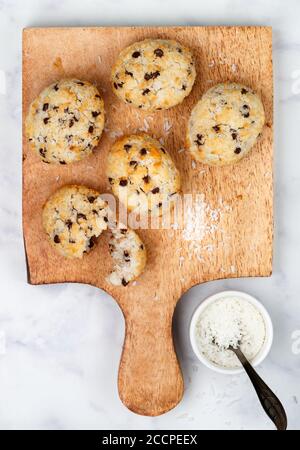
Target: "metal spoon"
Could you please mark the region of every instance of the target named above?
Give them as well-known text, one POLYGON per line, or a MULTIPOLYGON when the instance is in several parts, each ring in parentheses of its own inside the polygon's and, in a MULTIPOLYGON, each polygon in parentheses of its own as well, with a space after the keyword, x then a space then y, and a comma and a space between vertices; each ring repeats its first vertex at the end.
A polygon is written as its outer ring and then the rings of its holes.
POLYGON ((278 398, 260 377, 251 365, 239 347, 235 348, 233 346, 229 346, 229 350, 233 351, 243 366, 250 379, 254 387, 260 402, 267 415, 268 415, 275 425, 278 430, 286 430, 287 426, 287 417, 283 406, 278 398))

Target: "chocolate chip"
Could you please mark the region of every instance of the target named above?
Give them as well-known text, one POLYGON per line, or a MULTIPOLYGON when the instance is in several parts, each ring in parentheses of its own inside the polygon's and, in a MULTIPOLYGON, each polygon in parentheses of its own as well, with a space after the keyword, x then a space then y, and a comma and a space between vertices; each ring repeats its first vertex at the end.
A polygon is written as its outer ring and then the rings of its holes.
POLYGON ((236 140, 237 138, 237 133, 235 132, 234 131, 231 135, 233 140, 236 140))
POLYGON ((147 175, 143 177, 143 180, 147 185, 150 181, 150 177, 147 175))
POLYGON ((72 224, 73 224, 71 220, 67 220, 65 223, 69 230, 70 228, 71 230, 72 224))
POLYGON ((212 127, 215 132, 219 132, 220 130, 220 126, 217 125, 212 127))
POLYGON ((123 277, 122 279, 122 285, 126 287, 128 284, 128 283, 123 277))
POLYGON ((113 84, 115 89, 118 89, 118 85, 115 81, 113 84))
POLYGON ((65 165, 66 163, 64 160, 60 160, 59 162, 61 165, 65 165))
POLYGON ((81 213, 77 213, 77 220, 83 218, 81 219, 87 220, 87 218, 85 214, 81 213))
POLYGON ((75 83, 79 84, 77 85, 84 86, 84 83, 80 81, 79 81, 75 83))
POLYGON ((154 79, 158 77, 159 75, 160 77, 160 72, 158 71, 154 71, 156 72, 145 73, 144 78, 147 81, 151 80, 149 79, 154 79))
POLYGON ((131 147, 132 149, 132 145, 128 144, 125 144, 124 147, 124 148, 127 152, 131 147))
POLYGON ((140 150, 140 155, 142 155, 142 156, 147 154, 147 149, 143 148, 140 150))
POLYGON ((126 234, 127 233, 127 229, 125 227, 124 229, 120 229, 120 233, 122 234, 126 234))
POLYGON ((131 160, 129 164, 131 165, 129 166, 137 166, 138 164, 138 162, 133 160, 132 161, 131 160))
POLYGON ((64 109, 64 113, 69 113, 69 107, 68 107, 64 109))
POLYGON ((95 98, 97 98, 101 99, 101 97, 98 93, 97 95, 96 93, 95 98))
POLYGON ((98 117, 101 113, 102 112, 94 111, 93 110, 92 115, 94 118, 98 117))
POLYGON ((45 158, 46 156, 46 149, 41 148, 40 147, 39 152, 41 155, 41 156, 45 158))
POLYGON ((113 178, 109 177, 108 179, 110 184, 114 183, 113 182, 113 178))
POLYGON ((54 86, 54 90, 57 91, 59 90, 59 88, 57 84, 54 86))
POLYGON ((142 249, 144 249, 144 245, 142 243, 140 246, 140 249, 144 250, 142 249))
POLYGON ((103 219, 107 224, 108 221, 108 217, 104 216, 103 219))
POLYGON ((116 85, 121 88, 122 88, 124 84, 124 82, 121 82, 116 85))
POLYGON ((184 90, 186 90, 186 85, 182 85, 182 90, 186 91, 184 90))
POLYGON ((125 249, 123 253, 126 258, 129 256, 129 252, 126 250, 125 249))
POLYGON ((93 125, 92 127, 91 125, 88 130, 89 133, 93 133, 94 129, 93 125))
POLYGON ((244 104, 241 109, 242 109, 241 112, 242 116, 246 118, 248 118, 250 114, 249 111, 250 111, 250 107, 246 104, 244 104))
POLYGON ((93 196, 89 196, 88 199, 89 203, 94 203, 94 202, 96 199, 97 198, 93 196))
POLYGON ((159 187, 154 187, 156 188, 152 189, 152 193, 154 194, 159 193, 160 190, 159 187))
POLYGON ((89 248, 93 248, 96 242, 96 236, 92 236, 90 239, 89 244, 88 243, 89 248))
POLYGON ((138 51, 136 51, 132 53, 132 57, 135 58, 137 58, 142 54, 138 51))
POLYGON ((204 140, 204 136, 201 134, 197 134, 196 137, 197 138, 194 142, 199 146, 204 145, 205 141, 204 140))
POLYGON ((148 89, 143 90, 142 94, 143 96, 148 94, 149 92, 150 94, 150 89, 146 88, 148 89))
POLYGON ((72 118, 69 122, 69 128, 70 128, 74 125, 74 121, 72 118))
POLYGON ((157 206, 158 207, 160 207, 158 208, 162 207, 162 202, 159 202, 157 206))
POLYGON ((248 92, 249 91, 244 88, 241 89, 241 94, 247 94, 248 92))
POLYGON ((182 53, 182 49, 178 47, 177 50, 179 53, 182 53))
POLYGON ((123 179, 119 181, 119 185, 124 187, 127 186, 128 182, 126 179, 123 179))
POLYGON ((59 236, 57 235, 55 235, 53 240, 54 240, 55 243, 58 244, 61 242, 59 236))
POLYGON ((45 103, 43 106, 43 111, 47 111, 49 107, 49 103, 45 103))
POLYGON ((235 148, 234 153, 236 154, 240 154, 241 153, 241 149, 242 148, 239 147, 235 148))
POLYGON ((125 70, 125 74, 129 76, 133 77, 133 73, 129 71, 125 70))
POLYGON ((44 124, 48 124, 48 123, 50 119, 48 118, 44 118, 43 120, 44 124))
POLYGON ((161 147, 160 149, 165 155, 166 153, 165 149, 161 147))
POLYGON ((164 54, 163 50, 162 50, 159 48, 155 49, 154 52, 155 56, 159 57, 161 58, 164 54))

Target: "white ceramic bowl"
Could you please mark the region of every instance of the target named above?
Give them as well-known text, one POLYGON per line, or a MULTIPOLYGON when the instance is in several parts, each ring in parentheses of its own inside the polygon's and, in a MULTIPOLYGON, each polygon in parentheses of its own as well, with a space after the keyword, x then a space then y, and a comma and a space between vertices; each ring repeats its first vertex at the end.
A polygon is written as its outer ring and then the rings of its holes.
POLYGON ((265 322, 266 334, 266 339, 259 353, 250 361, 253 366, 257 366, 265 359, 269 352, 273 341, 273 326, 269 314, 262 304, 256 299, 250 295, 239 291, 222 291, 207 298, 197 307, 191 319, 189 331, 191 344, 194 352, 200 361, 209 368, 215 371, 226 374, 236 374, 241 373, 245 370, 242 368, 226 368, 215 364, 205 357, 200 351, 197 345, 195 334, 196 324, 199 317, 206 307, 212 303, 222 298, 234 296, 249 302, 255 306, 261 314, 265 322))

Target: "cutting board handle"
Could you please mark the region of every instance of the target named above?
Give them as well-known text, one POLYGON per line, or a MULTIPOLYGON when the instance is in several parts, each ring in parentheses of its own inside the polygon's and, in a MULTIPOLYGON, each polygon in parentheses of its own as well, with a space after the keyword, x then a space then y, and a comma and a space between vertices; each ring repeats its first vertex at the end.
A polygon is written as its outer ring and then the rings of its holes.
POLYGON ((123 312, 126 323, 125 340, 119 370, 118 384, 120 397, 125 406, 136 413, 147 416, 156 416, 167 412, 179 403, 183 394, 183 379, 175 351, 172 336, 172 321, 173 311, 166 310, 167 304, 162 311, 162 305, 158 307, 140 304, 123 312))

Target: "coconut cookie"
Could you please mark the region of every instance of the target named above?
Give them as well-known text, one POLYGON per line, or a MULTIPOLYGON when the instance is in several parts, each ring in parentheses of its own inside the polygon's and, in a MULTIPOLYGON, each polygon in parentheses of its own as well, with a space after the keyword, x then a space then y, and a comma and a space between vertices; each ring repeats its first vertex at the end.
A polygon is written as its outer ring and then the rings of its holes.
POLYGON ((191 92, 196 76, 196 72, 192 53, 189 49, 173 40, 152 39, 148 39, 133 44, 121 51, 115 64, 112 70, 112 84, 114 92, 122 100, 139 108, 152 111, 170 108, 182 102, 185 97, 191 92))
POLYGON ((180 175, 170 156, 161 144, 156 140, 147 135, 130 135, 122 138, 115 142, 108 155, 106 172, 114 194, 119 198, 122 203, 126 205, 129 211, 134 211, 138 213, 144 214, 149 212, 156 216, 160 216, 164 210, 168 207, 172 208, 177 194, 180 190, 180 175))
POLYGON ((128 283, 136 279, 141 274, 145 267, 146 263, 146 250, 145 246, 135 231, 134 231, 121 225, 112 229, 112 234, 109 245, 111 255, 113 259, 115 266, 112 272, 107 279, 112 284, 119 287, 120 285, 127 286, 128 283))
POLYGON ((44 206, 42 218, 44 228, 49 238, 51 243, 60 254, 66 257, 75 258, 82 258, 83 254, 89 252, 94 246, 96 238, 108 227, 108 217, 109 213, 107 203, 102 199, 97 191, 83 186, 71 185, 60 189, 51 196, 44 206))
POLYGON ((72 79, 65 79, 51 85, 43 90, 30 106, 26 122, 26 132, 30 145, 45 163, 66 164, 81 160, 90 154, 98 144, 104 127, 104 102, 96 87, 89 82, 72 79))
POLYGON ((253 90, 245 86, 235 83, 224 83, 215 86, 208 90, 194 108, 191 114, 188 125, 187 139, 190 152, 195 159, 201 162, 211 165, 223 165, 237 162, 247 154, 256 142, 263 128, 265 117, 263 105, 260 99, 253 90))

